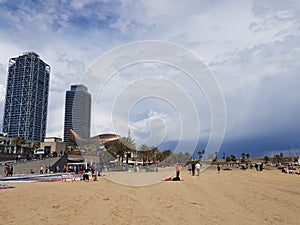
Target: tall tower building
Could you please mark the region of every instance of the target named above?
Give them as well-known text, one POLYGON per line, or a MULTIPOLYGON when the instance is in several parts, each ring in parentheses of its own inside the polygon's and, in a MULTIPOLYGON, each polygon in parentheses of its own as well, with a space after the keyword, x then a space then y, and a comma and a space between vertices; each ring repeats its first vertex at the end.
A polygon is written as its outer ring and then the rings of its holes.
POLYGON ((79 135, 84 138, 90 138, 90 132, 91 110, 91 96, 88 92, 88 88, 83 85, 72 85, 70 90, 66 92, 65 107, 64 135, 64 142, 71 144, 70 143, 70 129, 72 129, 79 135))
POLYGON ((19 136, 23 136, 25 140, 38 141, 43 141, 46 132, 47 112, 49 88, 50 66, 40 59, 39 55, 33 52, 28 52, 20 56, 9 60, 8 76, 7 81, 6 94, 3 123, 3 132, 7 133, 7 136, 13 138, 19 136))

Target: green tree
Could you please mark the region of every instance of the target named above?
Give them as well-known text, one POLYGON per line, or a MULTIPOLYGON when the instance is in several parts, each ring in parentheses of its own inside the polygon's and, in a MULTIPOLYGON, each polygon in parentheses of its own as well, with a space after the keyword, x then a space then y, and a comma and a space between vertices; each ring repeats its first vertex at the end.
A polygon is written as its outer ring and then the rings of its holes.
POLYGON ((281 158, 280 155, 276 154, 275 156, 274 154, 273 161, 278 163, 281 162, 281 158))
POLYGON ((237 161, 236 156, 232 154, 230 156, 230 161, 235 162, 237 161))
POLYGON ((203 151, 199 151, 197 152, 199 157, 199 159, 200 161, 205 153, 205 150, 201 150, 203 151))
POLYGON ((139 148, 138 152, 139 158, 143 159, 142 160, 144 166, 148 160, 149 156, 149 150, 150 150, 149 146, 145 145, 147 144, 142 144, 139 148))
POLYGON ((165 150, 161 153, 163 153, 163 160, 167 159, 172 153, 173 152, 169 149, 167 150, 165 150))
POLYGON ((128 164, 128 160, 132 153, 135 152, 136 152, 136 144, 134 139, 129 135, 126 137, 122 137, 118 140, 122 143, 123 155, 126 154, 126 164, 128 164))
POLYGON ((245 154, 244 151, 241 155, 242 157, 241 162, 244 163, 245 161, 246 152, 245 154))
POLYGON ((281 163, 282 161, 283 163, 284 156, 285 155, 281 152, 279 156, 280 156, 281 163))
POLYGON ((119 157, 118 158, 119 163, 123 163, 124 155, 124 151, 122 143, 118 140, 114 140, 116 141, 112 141, 105 144, 105 147, 109 153, 115 157, 119 157))
POLYGON ((120 163, 123 163, 125 154, 126 156, 126 163, 128 163, 128 159, 131 155, 132 153, 136 151, 136 147, 135 140, 129 136, 127 137, 122 137, 117 140, 109 142, 105 144, 105 147, 112 156, 117 157, 120 163))
POLYGON ((21 153, 21 149, 22 145, 26 144, 25 143, 25 141, 24 137, 20 136, 18 136, 12 140, 13 145, 15 145, 17 149, 16 153, 19 154, 21 153))
POLYGON ((246 154, 247 162, 249 162, 250 154, 248 153, 246 154))
POLYGON ((160 158, 160 160, 158 161, 163 162, 163 164, 168 164, 170 163, 170 159, 171 155, 173 155, 172 151, 168 149, 169 150, 165 150, 161 152, 157 152, 159 153, 157 154, 160 158))
POLYGON ((269 162, 269 157, 268 156, 264 156, 264 162, 267 163, 269 162))
POLYGON ((149 154, 149 160, 157 161, 157 159, 158 161, 157 156, 159 152, 158 148, 154 146, 153 145, 150 149, 149 154))
POLYGON ((33 144, 33 148, 35 149, 39 149, 40 147, 40 143, 41 145, 40 141, 35 141, 33 144))

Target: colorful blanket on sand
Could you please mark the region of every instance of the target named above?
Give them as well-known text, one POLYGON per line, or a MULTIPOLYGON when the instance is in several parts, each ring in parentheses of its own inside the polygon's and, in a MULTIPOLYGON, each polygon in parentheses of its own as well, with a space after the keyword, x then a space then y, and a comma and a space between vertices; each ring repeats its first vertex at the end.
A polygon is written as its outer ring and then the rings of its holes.
POLYGON ((16 187, 9 185, 11 184, 0 184, 0 190, 9 189, 14 188, 16 187))

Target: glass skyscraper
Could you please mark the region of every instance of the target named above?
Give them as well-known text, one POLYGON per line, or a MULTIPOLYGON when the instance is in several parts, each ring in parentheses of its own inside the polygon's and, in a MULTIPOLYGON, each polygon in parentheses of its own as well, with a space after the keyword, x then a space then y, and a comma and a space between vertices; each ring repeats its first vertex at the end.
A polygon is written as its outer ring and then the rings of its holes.
POLYGON ((38 141, 43 141, 45 137, 46 132, 47 112, 49 88, 50 66, 40 59, 39 55, 33 52, 28 52, 20 56, 9 60, 8 74, 6 92, 3 123, 3 132, 7 133, 7 136, 13 138, 19 136, 23 136, 25 140, 38 141))
POLYGON ((70 129, 72 129, 79 135, 83 138, 90 138, 90 133, 91 111, 91 95, 88 91, 87 87, 83 85, 79 84, 80 85, 71 85, 71 90, 67 91, 66 90, 65 106, 65 110, 64 133, 64 142, 71 144, 70 137, 70 129))

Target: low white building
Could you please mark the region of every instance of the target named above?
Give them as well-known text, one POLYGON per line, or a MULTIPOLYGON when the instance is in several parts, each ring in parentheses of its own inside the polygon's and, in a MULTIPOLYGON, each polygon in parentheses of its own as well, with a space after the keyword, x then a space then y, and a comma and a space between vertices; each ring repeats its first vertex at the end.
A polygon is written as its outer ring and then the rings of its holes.
POLYGON ((41 142, 40 147, 42 149, 46 152, 51 153, 57 153, 59 156, 59 154, 64 152, 66 148, 66 146, 65 142, 62 141, 62 138, 54 137, 46 137, 44 140, 44 142, 41 142))

